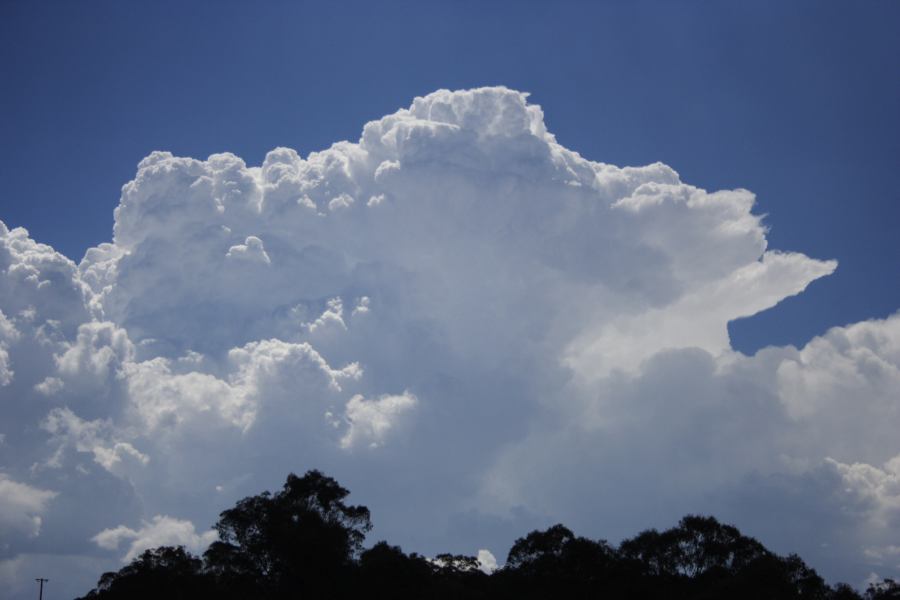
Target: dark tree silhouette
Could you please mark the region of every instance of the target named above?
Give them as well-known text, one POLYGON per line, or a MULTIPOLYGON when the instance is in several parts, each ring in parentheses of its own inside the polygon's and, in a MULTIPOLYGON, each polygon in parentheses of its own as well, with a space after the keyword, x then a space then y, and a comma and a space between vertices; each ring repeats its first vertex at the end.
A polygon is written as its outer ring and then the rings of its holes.
POLYGON ((430 595, 432 584, 432 565, 422 557, 415 554, 407 555, 397 546, 392 546, 382 540, 361 554, 360 560, 359 577, 360 588, 369 592, 373 597, 420 598, 430 595))
POLYGON ((439 572, 450 573, 454 574, 459 573, 471 572, 479 568, 479 562, 477 558, 473 556, 463 555, 456 555, 448 553, 441 553, 436 556, 433 563, 439 572))
POLYGON ((733 526, 722 524, 712 517, 690 515, 681 519, 674 535, 677 546, 674 552, 678 571, 693 578, 715 570, 733 573, 745 567, 754 560, 768 554, 764 547, 755 539, 744 536, 733 526))
POLYGON ((722 524, 712 517, 690 515, 681 519, 678 526, 660 533, 655 530, 648 530, 621 544, 622 557, 637 561, 647 575, 657 576, 694 578, 711 573, 732 574, 747 566, 753 561, 768 554, 767 550, 756 540, 742 535, 735 527, 722 524))
POLYGON ((894 579, 886 578, 882 582, 874 583, 869 585, 865 595, 866 600, 900 600, 900 585, 894 579))
POLYGON ((616 574, 615 564, 617 559, 616 551, 604 541, 594 541, 576 535, 560 523, 542 531, 534 531, 515 541, 508 555, 505 567, 498 575, 508 595, 526 598, 553 597, 572 597, 593 596, 610 589, 610 585, 616 574))
POLYGON ((200 598, 208 597, 213 591, 213 580, 201 572, 202 561, 189 553, 182 547, 160 547, 147 550, 120 571, 104 573, 101 577, 96 588, 86 595, 85 599, 100 600, 124 598, 139 600, 164 597, 173 600, 200 598))
MULTIPOLYGON (((221 514, 216 526, 220 539, 209 547, 202 560, 181 548, 164 547, 148 550, 117 572, 105 573, 83 600, 205 599, 228 600, 255 598, 372 598, 449 600, 574 598, 616 600, 863 600, 859 593, 843 583, 832 588, 796 555, 779 556, 733 527, 706 516, 687 515, 674 527, 663 531, 647 530, 617 546, 577 536, 561 523, 515 540, 505 566, 489 576, 481 571, 476 557, 445 553, 429 559, 383 541, 363 551, 364 536, 371 528, 369 509, 345 503, 349 492, 334 480, 315 470, 301 477, 291 474, 280 491, 245 498, 221 514)), ((900 600, 900 585, 889 579, 868 586, 864 600, 900 600)))
POLYGON ((511 569, 521 570, 537 567, 543 563, 554 562, 561 557, 567 544, 572 541, 575 537, 573 532, 561 524, 557 524, 544 531, 533 531, 526 536, 515 541, 508 554, 506 564, 511 569))
POLYGON ((676 527, 664 531, 648 530, 629 540, 623 541, 620 547, 621 557, 637 567, 643 581, 658 589, 667 588, 671 597, 706 598, 722 597, 737 598, 797 598, 808 599, 829 598, 832 591, 816 572, 795 555, 780 557, 769 551, 755 539, 742 535, 735 527, 722 524, 712 517, 690 515, 683 518, 676 527))
POLYGON ((222 512, 216 526, 220 540, 212 544, 204 556, 210 571, 241 589, 249 586, 278 595, 290 590, 320 591, 348 581, 348 572, 353 566, 367 532, 371 527, 369 510, 365 507, 347 505, 344 501, 350 492, 319 471, 310 471, 301 478, 291 473, 280 492, 272 495, 267 492, 240 500, 235 507, 222 512))
POLYGON ((623 541, 620 547, 621 556, 638 568, 642 576, 649 577, 656 577, 673 578, 679 576, 679 536, 675 530, 668 530, 661 533, 654 529, 642 531, 634 538, 623 541))

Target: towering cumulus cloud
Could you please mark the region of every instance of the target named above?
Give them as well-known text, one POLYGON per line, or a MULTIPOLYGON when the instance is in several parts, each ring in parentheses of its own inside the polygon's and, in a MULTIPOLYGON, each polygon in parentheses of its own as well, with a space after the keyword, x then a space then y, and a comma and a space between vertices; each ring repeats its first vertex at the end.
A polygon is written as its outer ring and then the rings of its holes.
POLYGON ((86 591, 99 571, 156 543, 182 543, 201 551, 218 512, 243 496, 276 486, 287 472, 317 467, 335 476, 373 510, 377 535, 421 552, 489 550, 501 557, 515 535, 559 519, 583 534, 617 539, 647 526, 671 524, 685 512, 709 512, 730 520, 780 551, 797 551, 828 576, 859 582, 870 573, 896 574, 900 514, 900 316, 835 329, 802 348, 769 348, 747 357, 730 349, 727 322, 767 309, 834 270, 837 263, 767 249, 766 231, 748 190, 710 192, 684 183, 666 164, 622 168, 587 160, 558 144, 527 95, 502 87, 416 97, 411 107, 367 124, 358 143, 343 142, 304 158, 286 147, 273 150, 257 168, 228 153, 199 160, 157 151, 141 161, 116 210, 113 241, 88 250, 78 265, 19 230, 0 225, 0 576, 3 587, 21 591, 40 565, 68 574, 73 593, 86 591))

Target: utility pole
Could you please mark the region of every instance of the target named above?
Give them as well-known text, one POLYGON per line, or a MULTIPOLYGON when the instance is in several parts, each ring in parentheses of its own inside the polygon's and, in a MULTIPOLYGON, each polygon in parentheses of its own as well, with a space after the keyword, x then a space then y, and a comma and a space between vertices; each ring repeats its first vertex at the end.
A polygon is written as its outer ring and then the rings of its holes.
POLYGON ((44 583, 49 581, 49 579, 43 578, 36 578, 35 581, 39 582, 40 586, 39 591, 39 600, 42 600, 43 586, 44 583))

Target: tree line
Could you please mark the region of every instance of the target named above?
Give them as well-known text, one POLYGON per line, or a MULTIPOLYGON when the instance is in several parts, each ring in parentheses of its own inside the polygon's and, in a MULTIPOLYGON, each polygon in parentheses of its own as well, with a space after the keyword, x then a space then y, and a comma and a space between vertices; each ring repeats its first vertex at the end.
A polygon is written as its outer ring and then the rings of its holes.
POLYGON ((248 497, 221 513, 215 528, 220 536, 200 558, 177 546, 149 549, 119 571, 102 574, 96 587, 79 600, 206 599, 384 598, 405 599, 537 599, 558 598, 702 600, 707 599, 900 600, 900 585, 889 579, 871 585, 862 595, 846 584, 829 585, 797 555, 780 556, 737 529, 708 516, 685 516, 675 527, 662 531, 646 530, 618 545, 577 536, 561 523, 515 540, 504 566, 487 575, 473 556, 446 554, 428 558, 381 541, 366 549, 363 545, 371 524, 369 509, 345 503, 350 491, 315 469, 300 477, 291 473, 280 491, 248 497))

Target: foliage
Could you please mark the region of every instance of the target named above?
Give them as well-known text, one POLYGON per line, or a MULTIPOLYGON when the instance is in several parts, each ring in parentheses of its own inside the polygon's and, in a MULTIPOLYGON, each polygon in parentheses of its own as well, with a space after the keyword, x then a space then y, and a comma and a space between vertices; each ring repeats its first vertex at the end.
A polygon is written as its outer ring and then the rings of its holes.
POLYGON ((126 598, 137 600, 165 597, 170 600, 178 600, 208 596, 214 590, 214 581, 202 572, 202 561, 189 553, 182 547, 160 547, 146 550, 137 558, 118 572, 109 572, 102 575, 96 588, 87 594, 86 598, 100 600, 126 598))
POLYGON ((254 588, 277 594, 290 590, 319 590, 346 579, 347 572, 354 566, 366 534, 371 528, 369 511, 366 507, 346 505, 344 501, 350 492, 319 471, 311 471, 301 478, 291 473, 280 492, 272 495, 267 492, 240 500, 235 507, 222 512, 216 526, 220 540, 212 544, 204 556, 209 571, 242 588, 254 588))
POLYGON ((504 567, 489 575, 482 572, 476 557, 445 553, 429 559, 383 541, 363 550, 366 533, 372 528, 368 508, 346 504, 349 491, 317 470, 300 477, 291 474, 280 491, 245 498, 221 514, 215 526, 219 536, 200 559, 180 548, 164 547, 148 550, 118 572, 104 574, 85 600, 150 599, 326 598, 469 599, 590 598, 668 600, 754 599, 791 600, 900 600, 900 585, 889 579, 870 585, 863 597, 845 583, 831 587, 796 555, 779 556, 734 527, 707 516, 688 515, 668 531, 646 530, 614 547, 605 541, 578 537, 561 523, 515 540, 504 567))

